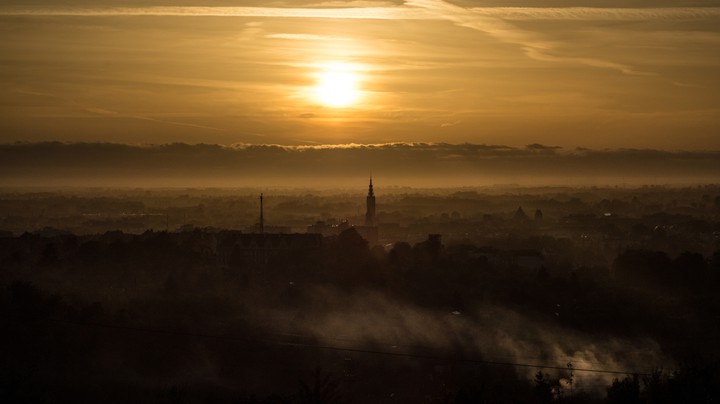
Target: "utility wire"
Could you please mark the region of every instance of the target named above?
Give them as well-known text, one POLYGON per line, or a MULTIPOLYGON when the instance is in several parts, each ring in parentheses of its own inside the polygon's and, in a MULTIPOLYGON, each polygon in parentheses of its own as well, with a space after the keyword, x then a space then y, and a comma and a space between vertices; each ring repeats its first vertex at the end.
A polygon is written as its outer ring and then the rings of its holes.
POLYGON ((614 374, 622 374, 624 375, 635 374, 643 376, 649 376, 652 374, 639 372, 622 370, 593 369, 589 368, 571 368, 559 366, 532 364, 512 362, 494 361, 473 358, 457 357, 444 357, 432 355, 426 355, 407 353, 380 351, 320 345, 316 345, 293 343, 282 343, 282 345, 286 345, 304 347, 309 347, 321 349, 360 353, 375 354, 391 356, 420 358, 427 359, 449 360, 453 361, 493 365, 499 365, 517 367, 536 368, 572 371, 614 374))
MULTIPOLYGON (((380 355, 396 357, 405 357, 423 359, 429 359, 470 363, 527 368, 547 369, 608 374, 649 376, 652 374, 637 371, 588 368, 569 368, 563 366, 487 360, 455 356, 426 355, 414 353, 384 351, 326 345, 279 341, 269 341, 277 345, 290 346, 344 352, 380 355)), ((192 332, 149 328, 107 324, 82 322, 65 320, 52 320, 56 322, 65 323, 79 326, 110 329, 158 334, 234 341, 253 342, 269 342, 246 337, 213 334, 192 332)))

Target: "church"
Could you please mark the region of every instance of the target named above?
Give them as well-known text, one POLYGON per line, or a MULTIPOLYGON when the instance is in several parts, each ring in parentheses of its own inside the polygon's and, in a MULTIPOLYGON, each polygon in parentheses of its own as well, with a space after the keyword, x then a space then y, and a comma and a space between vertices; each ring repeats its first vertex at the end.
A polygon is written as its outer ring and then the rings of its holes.
POLYGON ((373 188, 372 177, 370 179, 368 193, 366 200, 365 226, 354 226, 358 233, 366 240, 367 240, 370 246, 375 246, 378 242, 379 236, 378 227, 376 223, 376 205, 374 192, 373 188))
POLYGON ((371 177, 369 182, 368 193, 366 199, 366 209, 364 225, 353 225, 346 220, 337 225, 330 225, 323 222, 318 222, 307 227, 307 233, 321 234, 327 236, 336 235, 349 228, 352 227, 366 240, 371 247, 378 243, 379 236, 378 227, 376 221, 376 207, 375 196, 371 177))

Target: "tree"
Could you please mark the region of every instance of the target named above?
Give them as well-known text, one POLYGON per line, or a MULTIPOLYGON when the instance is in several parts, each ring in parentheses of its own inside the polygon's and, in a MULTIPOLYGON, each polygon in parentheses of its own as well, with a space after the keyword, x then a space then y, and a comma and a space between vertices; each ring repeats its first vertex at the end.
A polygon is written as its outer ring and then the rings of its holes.
POLYGON ((607 402, 611 404, 617 403, 618 404, 627 404, 640 403, 640 393, 639 380, 637 375, 633 375, 632 377, 628 376, 621 380, 615 378, 611 386, 607 388, 607 402))
POLYGON ((405 242, 396 242, 388 254, 388 262, 393 266, 400 269, 407 269, 411 265, 412 261, 412 248, 409 243, 405 242))
POLYGON ((535 376, 534 381, 533 394, 534 402, 540 404, 552 403, 554 397, 554 392, 559 386, 559 381, 556 379, 550 379, 547 374, 540 371, 538 371, 535 376))
POLYGON ((680 281, 689 288, 696 288, 702 286, 705 280, 705 274, 707 266, 704 258, 701 254, 685 251, 676 258, 673 263, 674 271, 673 277, 680 281))
POLYGON ((314 383, 312 387, 301 381, 298 396, 298 401, 303 404, 324 404, 339 403, 342 401, 339 394, 339 381, 333 380, 329 374, 323 376, 320 368, 318 367, 315 372, 314 383))

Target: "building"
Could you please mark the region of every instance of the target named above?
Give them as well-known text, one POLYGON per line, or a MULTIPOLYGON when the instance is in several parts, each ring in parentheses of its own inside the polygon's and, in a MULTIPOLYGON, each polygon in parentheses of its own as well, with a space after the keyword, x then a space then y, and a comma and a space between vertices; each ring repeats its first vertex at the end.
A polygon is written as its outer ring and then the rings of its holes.
POLYGON ((218 234, 218 252, 220 257, 226 264, 230 263, 232 255, 244 262, 254 264, 266 264, 270 259, 296 252, 307 252, 319 250, 322 246, 322 234, 301 234, 293 233, 289 234, 279 233, 244 233, 237 231, 223 231, 218 234))
POLYGON ((259 222, 247 229, 247 233, 236 231, 223 231, 218 234, 217 247, 220 258, 227 264, 231 261, 255 264, 266 264, 270 259, 292 253, 313 251, 322 248, 322 234, 304 234, 292 233, 290 226, 269 226, 265 224, 264 209, 264 196, 260 193, 259 202, 260 200, 259 222))

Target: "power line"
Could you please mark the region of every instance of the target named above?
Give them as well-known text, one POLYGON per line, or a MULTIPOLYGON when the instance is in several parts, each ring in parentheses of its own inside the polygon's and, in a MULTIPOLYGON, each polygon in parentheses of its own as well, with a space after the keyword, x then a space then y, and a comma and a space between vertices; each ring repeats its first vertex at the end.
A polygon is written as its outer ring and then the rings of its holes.
MULTIPOLYGON (((563 366, 525 363, 505 361, 497 361, 455 356, 426 355, 415 353, 383 351, 366 349, 294 342, 278 341, 262 341, 254 338, 235 336, 213 334, 140 327, 96 323, 92 323, 64 320, 52 320, 57 322, 81 326, 158 334, 167 335, 247 342, 270 342, 277 345, 319 349, 332 351, 402 357, 471 363, 499 366, 560 370, 578 372, 601 373, 605 374, 651 376, 650 373, 633 371, 590 368, 570 368, 563 366)), ((280 332, 275 335, 282 335, 280 332)))
MULTIPOLYGON (((426 355, 406 353, 368 350, 355 348, 348 348, 331 346, 315 345, 292 343, 285 343, 284 345, 307 347, 311 347, 321 349, 351 352, 394 356, 444 360, 493 365, 499 365, 516 367, 535 368, 562 370, 571 370, 567 367, 512 362, 492 361, 472 358, 456 357, 444 357, 432 355, 426 355)), ((572 371, 615 374, 624 374, 622 375, 635 374, 649 377, 650 373, 645 373, 632 371, 580 368, 572 367, 572 371)))

